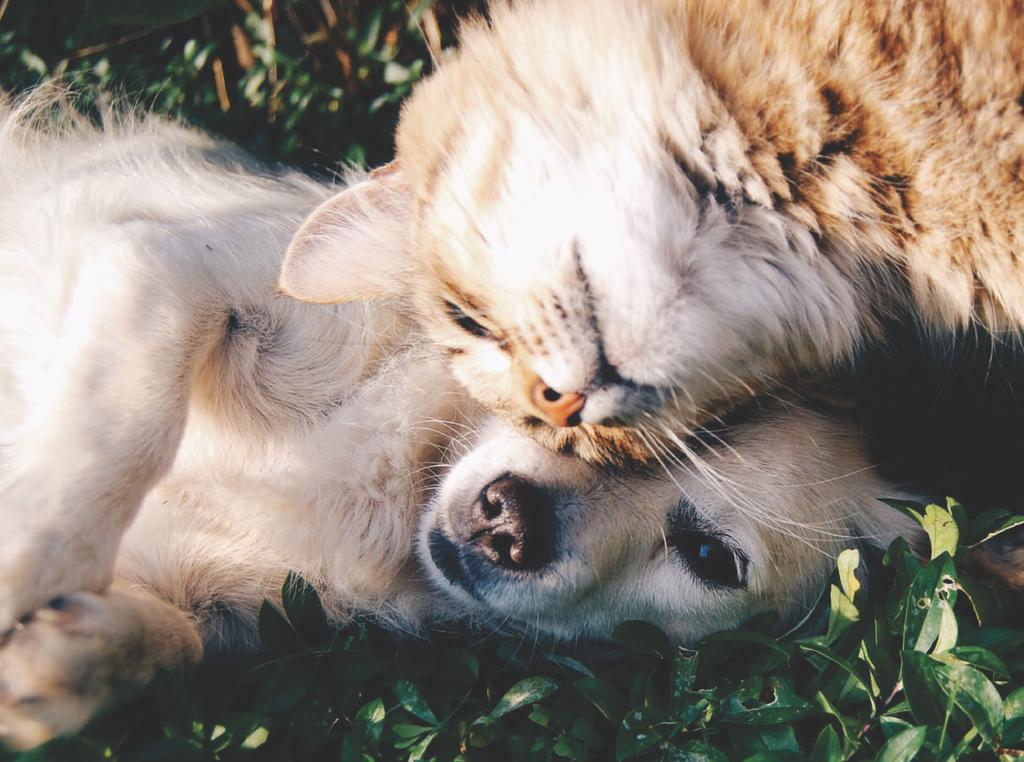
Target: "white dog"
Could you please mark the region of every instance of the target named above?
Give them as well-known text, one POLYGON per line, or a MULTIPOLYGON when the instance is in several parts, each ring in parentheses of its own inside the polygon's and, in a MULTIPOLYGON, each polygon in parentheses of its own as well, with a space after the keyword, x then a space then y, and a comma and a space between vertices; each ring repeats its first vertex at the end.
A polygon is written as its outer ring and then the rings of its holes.
MULTIPOLYGON (((97 711, 163 669, 178 669, 200 658, 205 649, 244 649, 255 641, 255 616, 264 597, 274 599, 289 569, 315 584, 334 622, 361 612, 409 629, 449 619, 499 622, 563 637, 602 637, 623 618, 647 618, 685 642, 771 609, 787 622, 806 611, 839 549, 856 541, 883 546, 897 534, 915 535, 910 523, 872 498, 894 491, 872 474, 852 423, 796 406, 775 404, 699 445, 708 461, 668 459, 656 474, 605 470, 556 454, 493 421, 460 394, 438 352, 415 333, 399 298, 366 305, 315 306, 284 299, 275 290, 283 253, 300 222, 336 188, 259 165, 236 149, 160 119, 117 119, 99 129, 46 93, 38 93, 0 115, 0 519, 0 739, 22 747, 80 727, 97 711), (434 472, 451 465, 439 485, 434 472)), ((346 218, 359 259, 400 253, 405 239, 377 210, 403 201, 384 194, 346 218)))

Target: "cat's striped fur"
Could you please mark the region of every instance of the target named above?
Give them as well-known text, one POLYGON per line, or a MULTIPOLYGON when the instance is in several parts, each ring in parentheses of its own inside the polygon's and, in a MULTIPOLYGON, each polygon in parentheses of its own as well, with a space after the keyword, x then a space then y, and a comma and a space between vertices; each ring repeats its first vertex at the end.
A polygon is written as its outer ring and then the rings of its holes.
MULTIPOLYGON (((523 0, 494 6, 490 19, 466 23, 459 52, 419 89, 405 107, 397 137, 400 171, 386 178, 414 201, 409 218, 418 261, 397 270, 395 284, 411 283, 420 294, 420 315, 435 339, 451 348, 454 371, 476 396, 552 445, 597 460, 648 457, 663 446, 678 446, 693 425, 772 383, 848 360, 890 318, 917 320, 935 338, 975 325, 1016 338, 1024 322, 1024 182, 1024 5, 1006 0, 961 3, 950 0, 800 0, 796 2, 735 2, 731 0, 523 0), (585 397, 579 427, 550 413, 536 389, 585 397), (468 317, 485 332, 461 330, 452 317, 468 317)), ((333 298, 352 296, 345 282, 337 283, 333 298)))

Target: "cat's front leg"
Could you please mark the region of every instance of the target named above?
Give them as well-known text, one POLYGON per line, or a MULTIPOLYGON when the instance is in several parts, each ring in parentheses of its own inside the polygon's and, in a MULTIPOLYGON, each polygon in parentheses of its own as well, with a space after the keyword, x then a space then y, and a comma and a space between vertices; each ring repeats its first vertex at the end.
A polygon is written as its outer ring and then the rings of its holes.
POLYGON ((181 670, 199 661, 203 652, 199 633, 186 614, 140 589, 122 590, 114 589, 106 594, 75 593, 60 597, 23 618, 0 642, 0 744, 17 749, 29 748, 56 736, 77 731, 102 710, 130 696, 151 681, 161 670, 181 670))

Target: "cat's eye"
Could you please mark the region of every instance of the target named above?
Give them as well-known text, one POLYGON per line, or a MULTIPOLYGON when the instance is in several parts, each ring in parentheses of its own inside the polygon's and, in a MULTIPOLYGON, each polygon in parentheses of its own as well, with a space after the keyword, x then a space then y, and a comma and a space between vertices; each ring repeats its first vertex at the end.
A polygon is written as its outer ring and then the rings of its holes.
POLYGON ((746 585, 748 561, 743 554, 728 544, 723 538, 696 528, 676 528, 668 535, 668 541, 680 558, 695 575, 708 585, 720 587, 741 588, 746 585))
POLYGON ((463 309, 451 301, 445 300, 444 304, 447 315, 458 327, 470 334, 482 338, 494 339, 494 337, 491 331, 468 315, 463 309))

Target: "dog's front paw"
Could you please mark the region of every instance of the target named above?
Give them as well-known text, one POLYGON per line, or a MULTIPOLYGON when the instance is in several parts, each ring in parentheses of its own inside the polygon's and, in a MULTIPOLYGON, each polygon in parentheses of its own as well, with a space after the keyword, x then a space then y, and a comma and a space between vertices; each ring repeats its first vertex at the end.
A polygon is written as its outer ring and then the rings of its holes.
MULTIPOLYGON (((18 619, 45 606, 47 601, 69 591, 104 592, 110 585, 119 535, 100 534, 63 527, 56 529, 45 528, 22 528, 0 539, 0 633, 9 630, 18 619)), ((0 509, 0 520, 10 512, 0 509)))
POLYGON ((29 748, 57 735, 78 731, 100 710, 150 681, 158 668, 179 666, 198 658, 200 646, 194 629, 182 613, 153 598, 122 594, 96 595, 82 592, 59 597, 22 619, 0 639, 0 743, 13 748, 29 748))
POLYGON ((31 747, 57 735, 78 730, 110 700, 121 678, 125 660, 133 658, 124 647, 138 637, 138 627, 121 616, 111 621, 103 598, 86 592, 55 598, 49 605, 26 616, 4 635, 0 651, 0 737, 6 745, 16 748, 31 747))

